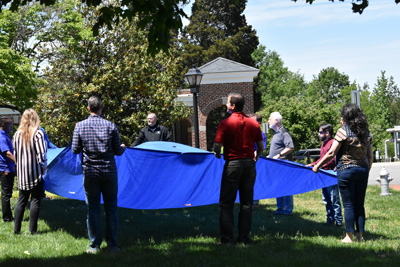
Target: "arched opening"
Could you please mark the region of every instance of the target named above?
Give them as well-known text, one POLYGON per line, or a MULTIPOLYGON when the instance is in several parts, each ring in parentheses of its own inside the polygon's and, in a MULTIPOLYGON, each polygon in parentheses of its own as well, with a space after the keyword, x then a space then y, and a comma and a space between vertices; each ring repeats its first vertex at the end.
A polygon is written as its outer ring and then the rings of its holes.
POLYGON ((180 120, 174 124, 174 142, 190 146, 192 146, 192 135, 191 126, 190 122, 186 119, 182 119, 184 120, 180 120))
POLYGON ((226 110, 226 106, 224 105, 220 105, 222 106, 217 107, 210 112, 207 117, 206 124, 207 144, 207 149, 208 151, 212 151, 213 146, 218 126, 220 122, 224 119, 229 117, 230 115, 226 110))

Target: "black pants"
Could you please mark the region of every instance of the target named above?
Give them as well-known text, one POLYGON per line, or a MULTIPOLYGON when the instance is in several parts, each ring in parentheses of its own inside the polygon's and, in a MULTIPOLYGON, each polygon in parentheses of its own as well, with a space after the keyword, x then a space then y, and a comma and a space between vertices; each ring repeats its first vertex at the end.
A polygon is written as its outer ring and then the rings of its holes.
POLYGON ((238 240, 240 242, 250 242, 249 236, 251 228, 252 207, 253 199, 253 190, 256 176, 255 161, 251 158, 244 159, 226 161, 224 168, 221 184, 220 201, 220 226, 221 242, 225 243, 229 243, 233 242, 234 236, 233 232, 234 224, 233 207, 237 195, 237 191, 239 190, 240 202, 240 208, 238 226, 239 235, 238 240))
POLYGON ((29 230, 32 234, 33 233, 37 232, 37 225, 39 214, 41 201, 43 196, 43 180, 39 185, 30 190, 19 190, 19 197, 15 209, 15 217, 14 232, 19 233, 20 231, 25 209, 30 196, 31 196, 30 212, 29 221, 30 219, 29 230))
POLYGON ((10 203, 10 200, 12 196, 14 182, 15 172, 11 172, 6 175, 4 171, 0 171, 1 187, 1 193, 2 211, 3 221, 12 221, 13 219, 10 203))

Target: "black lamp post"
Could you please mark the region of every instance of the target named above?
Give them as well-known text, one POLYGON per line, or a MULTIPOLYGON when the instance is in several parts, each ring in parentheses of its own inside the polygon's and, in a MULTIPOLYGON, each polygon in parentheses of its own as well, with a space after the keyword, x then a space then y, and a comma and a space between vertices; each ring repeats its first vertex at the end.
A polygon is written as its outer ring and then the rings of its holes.
POLYGON ((199 131, 198 114, 197 95, 199 92, 200 84, 203 75, 200 70, 194 67, 190 69, 189 69, 185 76, 189 84, 191 93, 193 94, 193 98, 194 118, 194 122, 195 142, 195 147, 199 149, 199 131))

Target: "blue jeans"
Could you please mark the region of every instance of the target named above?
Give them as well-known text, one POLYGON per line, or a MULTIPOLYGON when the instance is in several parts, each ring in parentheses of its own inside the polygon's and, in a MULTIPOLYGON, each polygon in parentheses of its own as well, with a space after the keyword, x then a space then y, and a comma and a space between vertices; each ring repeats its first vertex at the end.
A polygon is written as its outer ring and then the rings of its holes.
POLYGON ((289 196, 280 197, 276 198, 277 204, 277 209, 275 213, 282 214, 286 214, 288 215, 292 214, 293 208, 294 207, 293 196, 291 195, 289 196))
POLYGON ((339 188, 342 199, 344 210, 345 223, 346 227, 346 232, 354 232, 356 226, 356 231, 361 233, 365 231, 365 214, 364 203, 369 173, 368 169, 361 167, 352 167, 347 169, 342 170, 338 170, 337 175, 339 188))
POLYGON ((326 208, 327 214, 327 223, 332 224, 336 222, 337 224, 341 225, 343 219, 342 215, 340 197, 339 195, 338 184, 323 188, 322 189, 322 198, 326 208))
POLYGON ((106 241, 109 247, 117 247, 118 220, 117 207, 118 179, 118 175, 113 175, 109 176, 105 175, 99 175, 97 176, 84 176, 85 197, 87 206, 88 207, 87 222, 88 233, 92 248, 100 247, 102 240, 101 226, 100 209, 100 203, 101 195, 103 196, 105 216, 106 216, 106 241))
POLYGON ((254 185, 256 176, 255 161, 251 158, 244 159, 240 159, 225 162, 221 183, 220 200, 220 225, 221 243, 232 243, 234 236, 233 230, 234 226, 234 222, 233 209, 238 190, 239 190, 240 202, 240 206, 238 228, 239 233, 238 242, 243 242, 245 243, 250 242, 249 236, 251 228, 253 193, 254 185))

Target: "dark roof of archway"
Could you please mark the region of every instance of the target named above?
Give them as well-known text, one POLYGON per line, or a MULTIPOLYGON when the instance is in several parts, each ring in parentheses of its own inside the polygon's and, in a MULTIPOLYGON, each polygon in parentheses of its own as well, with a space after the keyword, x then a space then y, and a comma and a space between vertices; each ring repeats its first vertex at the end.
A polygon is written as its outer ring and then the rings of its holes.
POLYGON ((241 72, 258 71, 258 69, 253 67, 220 57, 217 58, 205 64, 200 67, 199 68, 202 73, 222 73, 237 72, 241 72))
POLYGON ((17 107, 17 106, 9 104, 0 104, 0 108, 10 109, 12 110, 19 111, 17 107))

